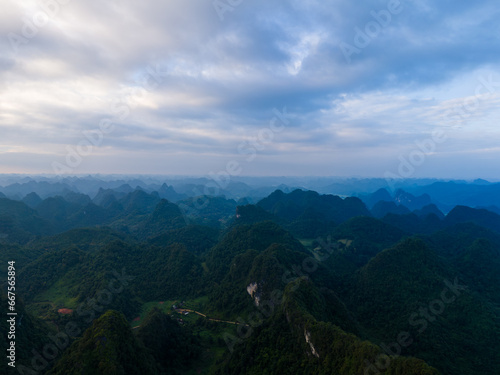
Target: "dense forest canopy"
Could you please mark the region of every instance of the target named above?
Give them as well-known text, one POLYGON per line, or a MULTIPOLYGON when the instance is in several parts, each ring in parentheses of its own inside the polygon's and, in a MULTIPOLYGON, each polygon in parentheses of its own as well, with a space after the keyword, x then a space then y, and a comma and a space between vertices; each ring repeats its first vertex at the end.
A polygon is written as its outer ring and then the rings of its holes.
MULTIPOLYGON (((391 194, 386 190, 353 197, 326 195, 305 189, 277 190, 264 198, 212 196, 189 197, 161 184, 155 192, 142 188, 103 186, 93 195, 68 191, 51 195, 45 196, 35 189, 22 196, 0 197, 0 257, 3 265, 15 260, 17 311, 15 369, 2 362, 2 373, 51 374, 395 374, 479 375, 500 373, 500 216, 493 207, 459 205, 450 208, 426 193, 417 196, 399 189, 391 194)), ((0 294, 2 306, 8 306, 7 283, 0 294)), ((2 347, 8 350, 12 343, 2 334, 2 347)), ((4 318, 0 324, 3 333, 11 329, 4 318)))

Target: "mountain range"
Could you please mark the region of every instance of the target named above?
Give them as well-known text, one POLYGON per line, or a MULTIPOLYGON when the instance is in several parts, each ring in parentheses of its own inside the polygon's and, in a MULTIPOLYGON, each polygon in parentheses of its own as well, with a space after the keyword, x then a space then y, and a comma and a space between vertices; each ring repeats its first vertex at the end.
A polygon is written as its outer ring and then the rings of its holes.
MULTIPOLYGON (((136 182, 136 189, 125 180, 92 185, 93 196, 82 191, 83 181, 59 182, 49 194, 46 182, 24 181, 15 198, 7 187, 0 201, 0 257, 3 264, 16 261, 16 290, 18 318, 16 328, 16 370, 3 363, 2 373, 81 374, 306 374, 500 374, 500 220, 492 204, 481 205, 477 197, 462 192, 454 199, 463 203, 471 199, 479 204, 448 206, 453 200, 431 192, 444 184, 420 185, 394 191, 380 189, 350 197, 324 194, 307 189, 278 189, 256 201, 256 196, 190 196, 168 184, 136 182)), ((495 184, 476 181, 470 189, 494 189, 495 184)), ((7 305, 6 287, 1 290, 2 306, 7 305)), ((8 330, 6 319, 0 322, 3 333, 8 330)), ((2 334, 2 348, 11 345, 2 334)))

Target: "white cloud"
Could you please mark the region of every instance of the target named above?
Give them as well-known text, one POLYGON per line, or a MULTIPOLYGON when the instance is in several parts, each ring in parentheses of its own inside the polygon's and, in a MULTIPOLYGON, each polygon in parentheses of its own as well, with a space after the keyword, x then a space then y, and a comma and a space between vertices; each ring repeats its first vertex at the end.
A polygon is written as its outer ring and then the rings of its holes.
MULTIPOLYGON (((145 3, 129 0, 113 3, 91 0, 71 2, 61 7, 53 18, 14 53, 6 37, 0 43, 0 126, 0 171, 28 171, 51 172, 51 162, 63 159, 68 145, 77 146, 86 130, 98 129, 100 120, 116 117, 116 103, 128 105, 129 114, 116 122, 115 129, 79 168, 88 172, 113 171, 122 159, 130 168, 130 173, 146 170, 154 172, 157 155, 175 155, 177 166, 163 165, 157 171, 177 173, 181 169, 199 172, 238 156, 238 145, 267 127, 273 116, 272 109, 286 106, 295 117, 282 133, 276 135, 247 171, 275 174, 288 171, 298 174, 346 172, 373 174, 377 163, 386 164, 444 122, 446 113, 475 97, 474 75, 496 72, 499 52, 496 2, 486 1, 480 4, 417 2, 405 2, 403 12, 392 19, 390 25, 348 64, 338 46, 341 41, 352 42, 356 27, 363 28, 372 17, 369 12, 385 9, 387 1, 372 1, 362 6, 346 0, 264 2, 244 2, 220 20, 209 1, 186 0, 181 3, 156 0, 145 3), (161 84, 153 90, 141 91, 142 79, 152 69, 159 69, 161 84), (325 160, 337 160, 341 157, 346 167, 330 168, 325 160), (35 164, 27 155, 43 155, 35 164), (203 163, 195 162, 198 155, 204 155, 203 163)), ((441 149, 443 159, 452 163, 454 142, 470 141, 460 149, 469 155, 498 152, 490 144, 491 138, 497 136, 498 94, 480 98, 480 108, 472 112, 452 133, 451 139, 441 149)), ((42 10, 39 2, 1 0, 0 32, 22 34, 24 23, 42 10)), ((426 170, 435 173, 430 164, 426 170)))

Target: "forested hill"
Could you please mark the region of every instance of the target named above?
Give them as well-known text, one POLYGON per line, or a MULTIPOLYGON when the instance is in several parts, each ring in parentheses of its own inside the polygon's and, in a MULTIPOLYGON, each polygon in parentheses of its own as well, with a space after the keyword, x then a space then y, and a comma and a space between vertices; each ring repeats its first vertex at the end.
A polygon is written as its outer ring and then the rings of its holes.
MULTIPOLYGON (((426 192, 417 193, 380 191, 357 198, 320 194, 310 190, 275 191, 261 200, 216 196, 186 196, 163 184, 155 191, 123 185, 96 187, 95 196, 69 192, 60 184, 61 195, 42 197, 35 191, 23 191, 24 197, 0 199, 0 258, 3 264, 15 260, 16 282, 16 367, 12 368, 3 360, 1 374, 318 374, 479 375, 500 373, 500 214, 483 207, 460 205, 446 208, 426 192)), ((3 333, 11 329, 5 318, 0 324, 4 354, 12 344, 3 333)), ((0 300, 6 312, 8 299, 5 277, 0 300)))

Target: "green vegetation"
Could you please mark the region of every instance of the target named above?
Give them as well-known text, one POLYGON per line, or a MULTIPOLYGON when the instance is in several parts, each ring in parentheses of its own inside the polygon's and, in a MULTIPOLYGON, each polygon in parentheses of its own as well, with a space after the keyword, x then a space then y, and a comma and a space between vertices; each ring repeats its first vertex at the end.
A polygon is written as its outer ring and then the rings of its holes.
MULTIPOLYGON (((32 196, 23 203, 0 198, 0 223, 6 236, 0 239, 0 261, 17 260, 17 283, 18 313, 23 316, 17 340, 19 362, 30 364, 33 348, 42 348, 50 335, 63 332, 67 324, 74 321, 82 330, 42 372, 49 374, 318 374, 479 375, 500 373, 500 234, 495 227, 498 219, 493 213, 459 207, 443 220, 434 213, 437 209, 429 207, 419 214, 390 212, 380 220, 372 217, 360 199, 329 196, 297 190, 289 194, 277 191, 257 204, 238 206, 234 200, 210 197, 207 208, 196 211, 196 200, 186 198, 180 206, 138 189, 132 192, 101 191, 92 202, 79 194, 68 198, 56 197, 42 201, 32 196), (65 315, 57 311, 63 308, 74 310, 65 315)), ((5 319, 0 324, 3 333, 7 328, 5 319)))
MULTIPOLYGON (((5 354, 10 347, 10 342, 14 340, 16 351, 16 365, 29 363, 33 355, 31 351, 41 346, 50 331, 47 325, 42 321, 31 315, 26 309, 24 303, 18 299, 16 301, 16 326, 15 339, 8 339, 7 333, 11 325, 6 321, 10 318, 4 313, 0 322, 0 346, 2 353, 5 354)), ((18 374, 17 370, 7 366, 7 357, 4 354, 3 357, 0 366, 0 373, 5 374, 18 374)), ((0 295, 0 306, 7 312, 7 295, 2 288, 0 295)))
MULTIPOLYGON (((283 303, 273 316, 248 339, 235 347, 234 354, 219 364, 216 374, 353 374, 364 374, 372 363, 376 363, 377 357, 382 352, 379 348, 348 333, 331 323, 318 321, 311 313, 315 314, 322 309, 320 297, 312 284, 303 278, 287 286, 283 299, 283 303)), ((386 374, 398 374, 433 375, 440 374, 422 361, 410 358, 390 358, 386 374)))
POLYGON ((115 311, 107 311, 86 330, 82 338, 73 343, 54 367, 48 374, 55 375, 90 374, 94 375, 121 374, 156 374, 155 362, 144 346, 134 336, 128 323, 123 315, 115 311))

